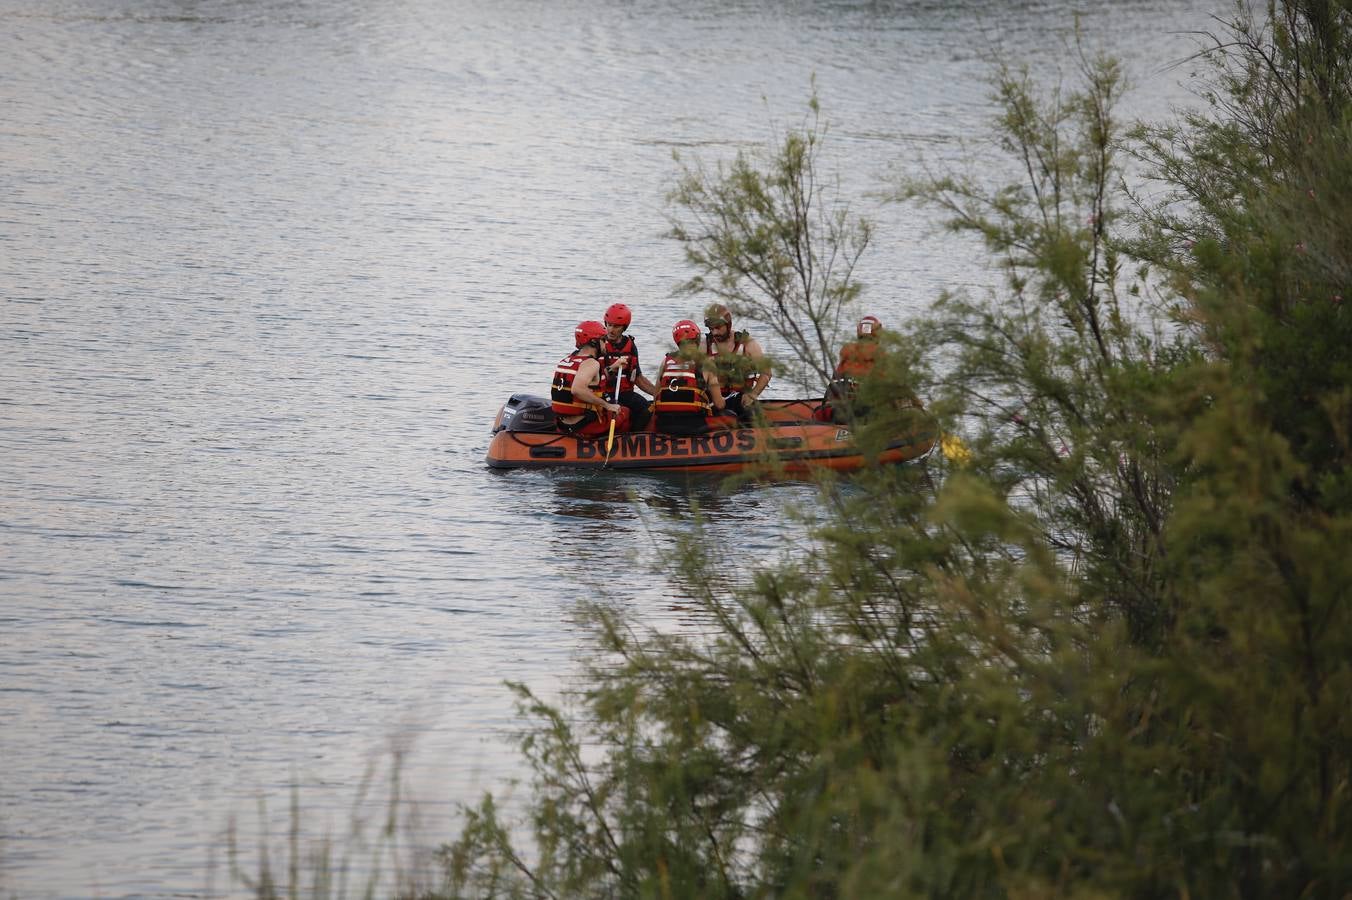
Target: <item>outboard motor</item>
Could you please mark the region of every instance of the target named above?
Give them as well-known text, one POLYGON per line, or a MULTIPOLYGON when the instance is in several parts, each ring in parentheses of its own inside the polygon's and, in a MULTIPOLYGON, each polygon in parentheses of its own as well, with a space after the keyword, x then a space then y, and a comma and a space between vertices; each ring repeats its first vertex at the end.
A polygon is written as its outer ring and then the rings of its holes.
POLYGON ((514 432, 549 432, 557 430, 556 416, 552 409, 551 400, 535 395, 518 393, 512 395, 501 411, 498 425, 494 428, 493 433, 503 430, 514 432))

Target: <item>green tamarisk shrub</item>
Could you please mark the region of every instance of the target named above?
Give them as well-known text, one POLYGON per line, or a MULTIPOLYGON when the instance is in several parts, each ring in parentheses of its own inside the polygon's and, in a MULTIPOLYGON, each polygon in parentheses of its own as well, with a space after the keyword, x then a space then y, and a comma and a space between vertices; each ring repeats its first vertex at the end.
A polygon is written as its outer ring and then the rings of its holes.
MULTIPOLYGON (((889 332, 885 361, 860 394, 878 400, 914 388, 944 421, 961 424, 970 462, 867 471, 847 485, 824 482, 811 543, 730 587, 702 550, 698 532, 677 540, 669 559, 707 628, 674 634, 646 631, 603 603, 584 610, 600 649, 575 710, 558 709, 515 686, 529 729, 521 742, 534 779, 525 821, 506 821, 491 796, 467 812, 463 832, 443 849, 446 897, 1345 897, 1352 882, 1352 482, 1348 473, 1352 417, 1348 292, 1352 287, 1352 11, 1335 0, 1274 3, 1258 18, 1241 11, 1204 54, 1215 64, 1211 105, 1172 124, 1126 130, 1113 114, 1123 81, 1114 63, 1080 51, 1075 85, 1045 89, 1015 68, 996 73, 998 146, 1023 176, 1008 186, 956 175, 903 183, 897 198, 945 209, 952 228, 981 237, 1004 277, 987 296, 944 295, 922 319, 889 332), (1147 205, 1120 158, 1142 159, 1167 196, 1147 205)), ((807 367, 829 367, 832 306, 858 292, 846 269, 831 290, 803 279, 784 248, 805 247, 792 199, 815 197, 816 125, 763 159, 744 156, 719 173, 689 172, 672 201, 704 223, 676 228, 697 274, 688 285, 780 330, 795 322, 807 367)), ((843 253, 856 260, 869 235, 828 217, 843 253)), ((904 412, 878 402, 860 437, 885 433, 904 412)))

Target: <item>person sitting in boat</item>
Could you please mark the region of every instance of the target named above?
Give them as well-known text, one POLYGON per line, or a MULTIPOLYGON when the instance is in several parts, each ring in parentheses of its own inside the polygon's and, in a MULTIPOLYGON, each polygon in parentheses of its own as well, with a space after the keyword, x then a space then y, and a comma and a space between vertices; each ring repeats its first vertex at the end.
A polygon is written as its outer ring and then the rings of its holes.
POLYGON ((558 428, 566 433, 584 436, 599 436, 609 432, 610 417, 616 417, 616 431, 628 431, 628 409, 620 404, 607 401, 598 392, 603 382, 601 368, 601 343, 607 332, 601 322, 590 320, 579 323, 575 330, 576 349, 557 364, 551 388, 552 408, 557 417, 558 428))
POLYGON ((752 418, 755 402, 767 387, 771 377, 761 345, 745 331, 734 332, 731 311, 725 304, 713 304, 705 310, 705 324, 708 329, 703 350, 712 360, 716 369, 718 383, 729 411, 744 421, 752 418))
POLYGON ((725 409, 726 403, 718 385, 710 359, 699 347, 701 331, 694 321, 687 319, 676 322, 671 334, 677 350, 666 354, 660 367, 654 406, 656 426, 662 432, 679 435, 702 434, 710 430, 711 424, 719 424, 715 417, 725 409))
POLYGON ((871 373, 876 363, 881 345, 879 340, 883 327, 879 319, 871 315, 866 315, 857 323, 857 339, 842 346, 838 364, 833 375, 833 381, 849 381, 855 383, 871 373))
MULTIPOLYGON (((883 325, 877 317, 868 314, 858 321, 856 339, 842 346, 839 360, 827 389, 819 419, 841 423, 866 415, 869 408, 859 401, 859 383, 871 374, 880 361, 884 350, 881 340, 883 325)), ((897 404, 903 406, 920 406, 920 401, 911 394, 897 404)))
POLYGON ((616 302, 605 310, 604 321, 606 333, 601 345, 602 367, 605 377, 603 395, 614 400, 614 378, 619 377, 618 402, 629 410, 631 429, 637 431, 645 428, 651 416, 651 402, 636 391, 635 387, 650 395, 656 396, 656 386, 641 372, 636 344, 632 336, 625 333, 632 320, 632 312, 626 304, 616 302))

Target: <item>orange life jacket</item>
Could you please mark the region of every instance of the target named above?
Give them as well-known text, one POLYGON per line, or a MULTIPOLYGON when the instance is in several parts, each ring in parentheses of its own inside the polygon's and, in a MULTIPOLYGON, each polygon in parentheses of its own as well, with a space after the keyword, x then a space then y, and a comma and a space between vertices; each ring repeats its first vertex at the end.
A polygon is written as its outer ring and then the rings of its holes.
POLYGON ((659 374, 653 409, 655 414, 674 413, 708 413, 713 405, 698 361, 681 358, 669 352, 664 359, 659 374))
POLYGON ((574 352, 560 361, 556 366, 551 388, 552 409, 558 416, 574 416, 582 414, 593 407, 576 399, 571 391, 580 366, 585 360, 596 359, 596 357, 574 352))
POLYGON ((833 378, 858 380, 868 375, 872 370, 877 360, 879 345, 877 341, 853 341, 842 346, 840 360, 833 378))
POLYGON ((754 372, 746 373, 744 368, 731 357, 748 356, 747 345, 749 338, 749 332, 735 332, 730 336, 733 343, 732 351, 721 354, 711 335, 705 334, 705 353, 713 360, 717 370, 720 386, 724 396, 745 390, 749 382, 755 382, 759 373, 754 372))

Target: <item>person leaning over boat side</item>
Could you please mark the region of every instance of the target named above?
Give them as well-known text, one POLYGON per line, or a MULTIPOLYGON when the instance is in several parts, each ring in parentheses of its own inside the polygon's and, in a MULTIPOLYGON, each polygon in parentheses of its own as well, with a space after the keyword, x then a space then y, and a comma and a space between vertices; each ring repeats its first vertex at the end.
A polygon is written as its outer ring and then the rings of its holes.
POLYGON ((624 303, 614 303, 605 311, 604 322, 606 333, 601 345, 602 367, 605 378, 602 394, 610 398, 614 398, 614 377, 618 374, 620 378, 619 402, 629 409, 631 430, 640 431, 646 427, 652 414, 650 401, 636 391, 635 387, 650 395, 656 396, 656 386, 641 372, 636 344, 632 336, 625 333, 632 320, 632 311, 624 303))
POLYGON ((582 436, 602 435, 608 433, 610 418, 600 416, 599 411, 604 411, 610 416, 617 417, 617 431, 628 431, 628 409, 620 404, 609 402, 596 392, 602 383, 601 364, 601 343, 606 333, 605 325, 593 320, 580 322, 575 330, 576 349, 557 364, 551 386, 551 401, 561 431, 582 436))
POLYGON ((704 350, 716 367, 718 383, 729 411, 742 420, 752 419, 755 402, 768 385, 771 377, 761 346, 746 331, 734 332, 731 310, 724 304, 713 304, 705 310, 705 324, 709 329, 705 341, 704 350))
POLYGON ((654 415, 658 430, 669 434, 682 435, 702 434, 710 430, 711 424, 720 424, 710 415, 723 412, 725 402, 713 373, 713 366, 708 356, 699 347, 701 332, 694 321, 687 319, 676 322, 671 333, 676 349, 666 354, 659 370, 657 390, 654 395, 654 415))

